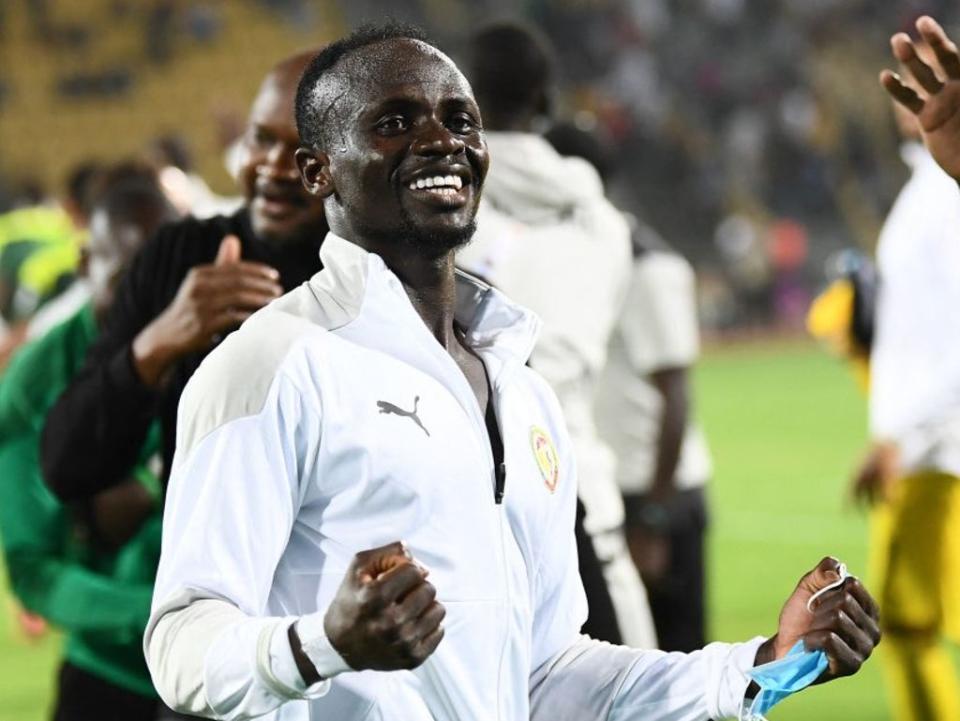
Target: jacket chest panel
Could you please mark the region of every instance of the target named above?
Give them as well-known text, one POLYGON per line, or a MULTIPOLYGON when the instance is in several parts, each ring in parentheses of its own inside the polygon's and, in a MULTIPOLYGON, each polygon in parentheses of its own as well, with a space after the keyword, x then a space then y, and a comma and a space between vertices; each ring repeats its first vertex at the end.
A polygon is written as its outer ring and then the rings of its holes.
POLYGON ((431 571, 431 578, 447 600, 471 600, 501 597, 500 583, 490 583, 499 574, 502 525, 494 501, 494 482, 488 439, 454 395, 437 380, 406 364, 387 360, 377 353, 352 353, 349 366, 335 371, 336 383, 325 385, 323 438, 318 465, 323 477, 315 478, 319 527, 334 549, 340 549, 344 565, 355 552, 399 540, 431 571))

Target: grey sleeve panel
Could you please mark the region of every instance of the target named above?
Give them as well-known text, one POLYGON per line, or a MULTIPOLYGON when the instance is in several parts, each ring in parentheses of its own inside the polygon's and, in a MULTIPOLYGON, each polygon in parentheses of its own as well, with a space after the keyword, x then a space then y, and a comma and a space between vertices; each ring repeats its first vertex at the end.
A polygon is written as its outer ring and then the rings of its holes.
MULTIPOLYGON (((302 339, 345 326, 360 315, 366 291, 368 269, 366 252, 340 241, 346 249, 345 258, 314 275, 312 279, 257 312, 206 357, 186 387, 180 401, 177 434, 177 459, 185 458, 198 441, 220 426, 234 419, 259 414, 281 365, 302 339)), ((309 362, 319 362, 320 358, 311 358, 309 362)))

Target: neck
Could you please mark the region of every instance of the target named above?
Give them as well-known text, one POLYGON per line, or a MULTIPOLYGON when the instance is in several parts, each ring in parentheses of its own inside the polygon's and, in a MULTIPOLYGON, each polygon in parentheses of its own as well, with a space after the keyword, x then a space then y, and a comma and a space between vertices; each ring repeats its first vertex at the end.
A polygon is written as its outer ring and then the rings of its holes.
POLYGON ((454 315, 456 306, 455 253, 451 251, 435 257, 414 250, 405 244, 361 244, 363 248, 380 256, 388 267, 400 280, 415 309, 429 330, 444 348, 451 351, 457 342, 454 330, 454 315))

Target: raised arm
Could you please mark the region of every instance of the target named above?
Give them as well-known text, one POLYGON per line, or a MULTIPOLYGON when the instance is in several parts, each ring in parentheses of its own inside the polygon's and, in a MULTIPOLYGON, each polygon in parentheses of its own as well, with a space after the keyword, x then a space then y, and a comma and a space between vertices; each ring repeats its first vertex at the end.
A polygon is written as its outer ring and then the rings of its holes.
POLYGON ((88 354, 83 370, 78 374, 50 412, 42 437, 43 474, 47 483, 61 499, 69 501, 88 497, 127 478, 147 435, 150 424, 157 414, 160 389, 168 380, 170 369, 184 356, 209 349, 217 335, 242 323, 250 314, 281 294, 276 271, 266 265, 240 260, 240 241, 234 236, 225 236, 215 261, 188 269, 181 278, 178 269, 184 244, 201 240, 190 235, 183 236, 180 223, 168 227, 141 252, 122 282, 100 336, 88 354), (178 288, 172 299, 163 297, 164 287, 178 288))
MULTIPOLYGON (((801 639, 808 650, 824 650, 830 662, 820 681, 855 673, 870 654, 880 637, 877 605, 856 579, 847 579, 841 587, 814 600, 812 612, 806 607, 818 590, 840 579, 837 561, 828 557, 802 577, 780 612, 777 633, 765 641, 761 636, 742 644, 715 643, 689 654, 627 648, 600 642, 578 635, 585 611, 582 586, 577 572, 573 520, 576 497, 575 483, 566 483, 556 491, 564 495, 550 535, 552 542, 542 556, 537 576, 539 581, 534 617, 530 695, 531 721, 579 721, 590 717, 619 721, 703 721, 736 716, 752 685, 747 672, 755 666, 784 657, 801 639)), ((558 432, 562 477, 575 479, 575 467, 569 453, 569 438, 558 432)))
POLYGON ((533 721, 572 721, 585 718, 604 718, 613 721, 695 721, 737 717, 744 699, 754 691, 747 673, 751 668, 783 657, 800 640, 807 650, 824 650, 830 663, 818 683, 855 673, 872 652, 880 637, 875 603, 856 579, 849 579, 837 591, 824 595, 811 613, 806 604, 818 589, 839 578, 834 559, 824 559, 814 570, 804 576, 782 610, 777 634, 769 639, 758 638, 743 644, 712 643, 699 651, 688 654, 631 649, 581 638, 549 659, 534 672, 531 681, 531 705, 533 721))
POLYGON ((939 68, 935 69, 922 60, 914 43, 906 33, 896 33, 891 40, 893 54, 911 77, 905 78, 887 69, 880 72, 880 82, 894 100, 902 105, 916 116, 922 137, 931 154, 948 174, 960 182, 960 55, 956 46, 937 22, 927 15, 917 20, 916 26, 923 41, 928 44, 935 54, 939 68))
POLYGON ((169 706, 188 714, 241 720, 265 714, 288 702, 323 696, 335 674, 362 669, 390 670, 415 668, 432 653, 444 635, 440 626, 444 613, 425 571, 408 556, 399 543, 357 553, 348 568, 324 568, 325 573, 343 572, 343 581, 327 609, 304 608, 301 615, 276 615, 270 596, 276 570, 295 530, 305 483, 316 481, 313 466, 318 454, 322 413, 320 406, 281 372, 266 389, 248 374, 231 385, 230 370, 216 363, 219 351, 208 358, 192 379, 181 401, 177 456, 169 485, 164 520, 163 547, 151 618, 144 639, 145 654, 157 689, 169 706))

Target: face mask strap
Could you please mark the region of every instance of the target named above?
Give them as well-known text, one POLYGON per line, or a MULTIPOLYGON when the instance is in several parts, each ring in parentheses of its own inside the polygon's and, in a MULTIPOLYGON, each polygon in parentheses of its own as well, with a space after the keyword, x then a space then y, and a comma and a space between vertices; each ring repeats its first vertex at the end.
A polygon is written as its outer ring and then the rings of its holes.
POLYGON ((837 572, 840 578, 824 587, 819 590, 811 596, 807 603, 807 609, 810 613, 814 613, 814 605, 815 601, 828 592, 841 587, 847 578, 851 577, 845 564, 841 562, 838 562, 837 572))
POLYGON ((745 697, 741 700, 740 709, 738 715, 738 721, 769 721, 761 714, 753 711, 753 709, 764 692, 761 690, 756 696, 749 699, 745 697))

